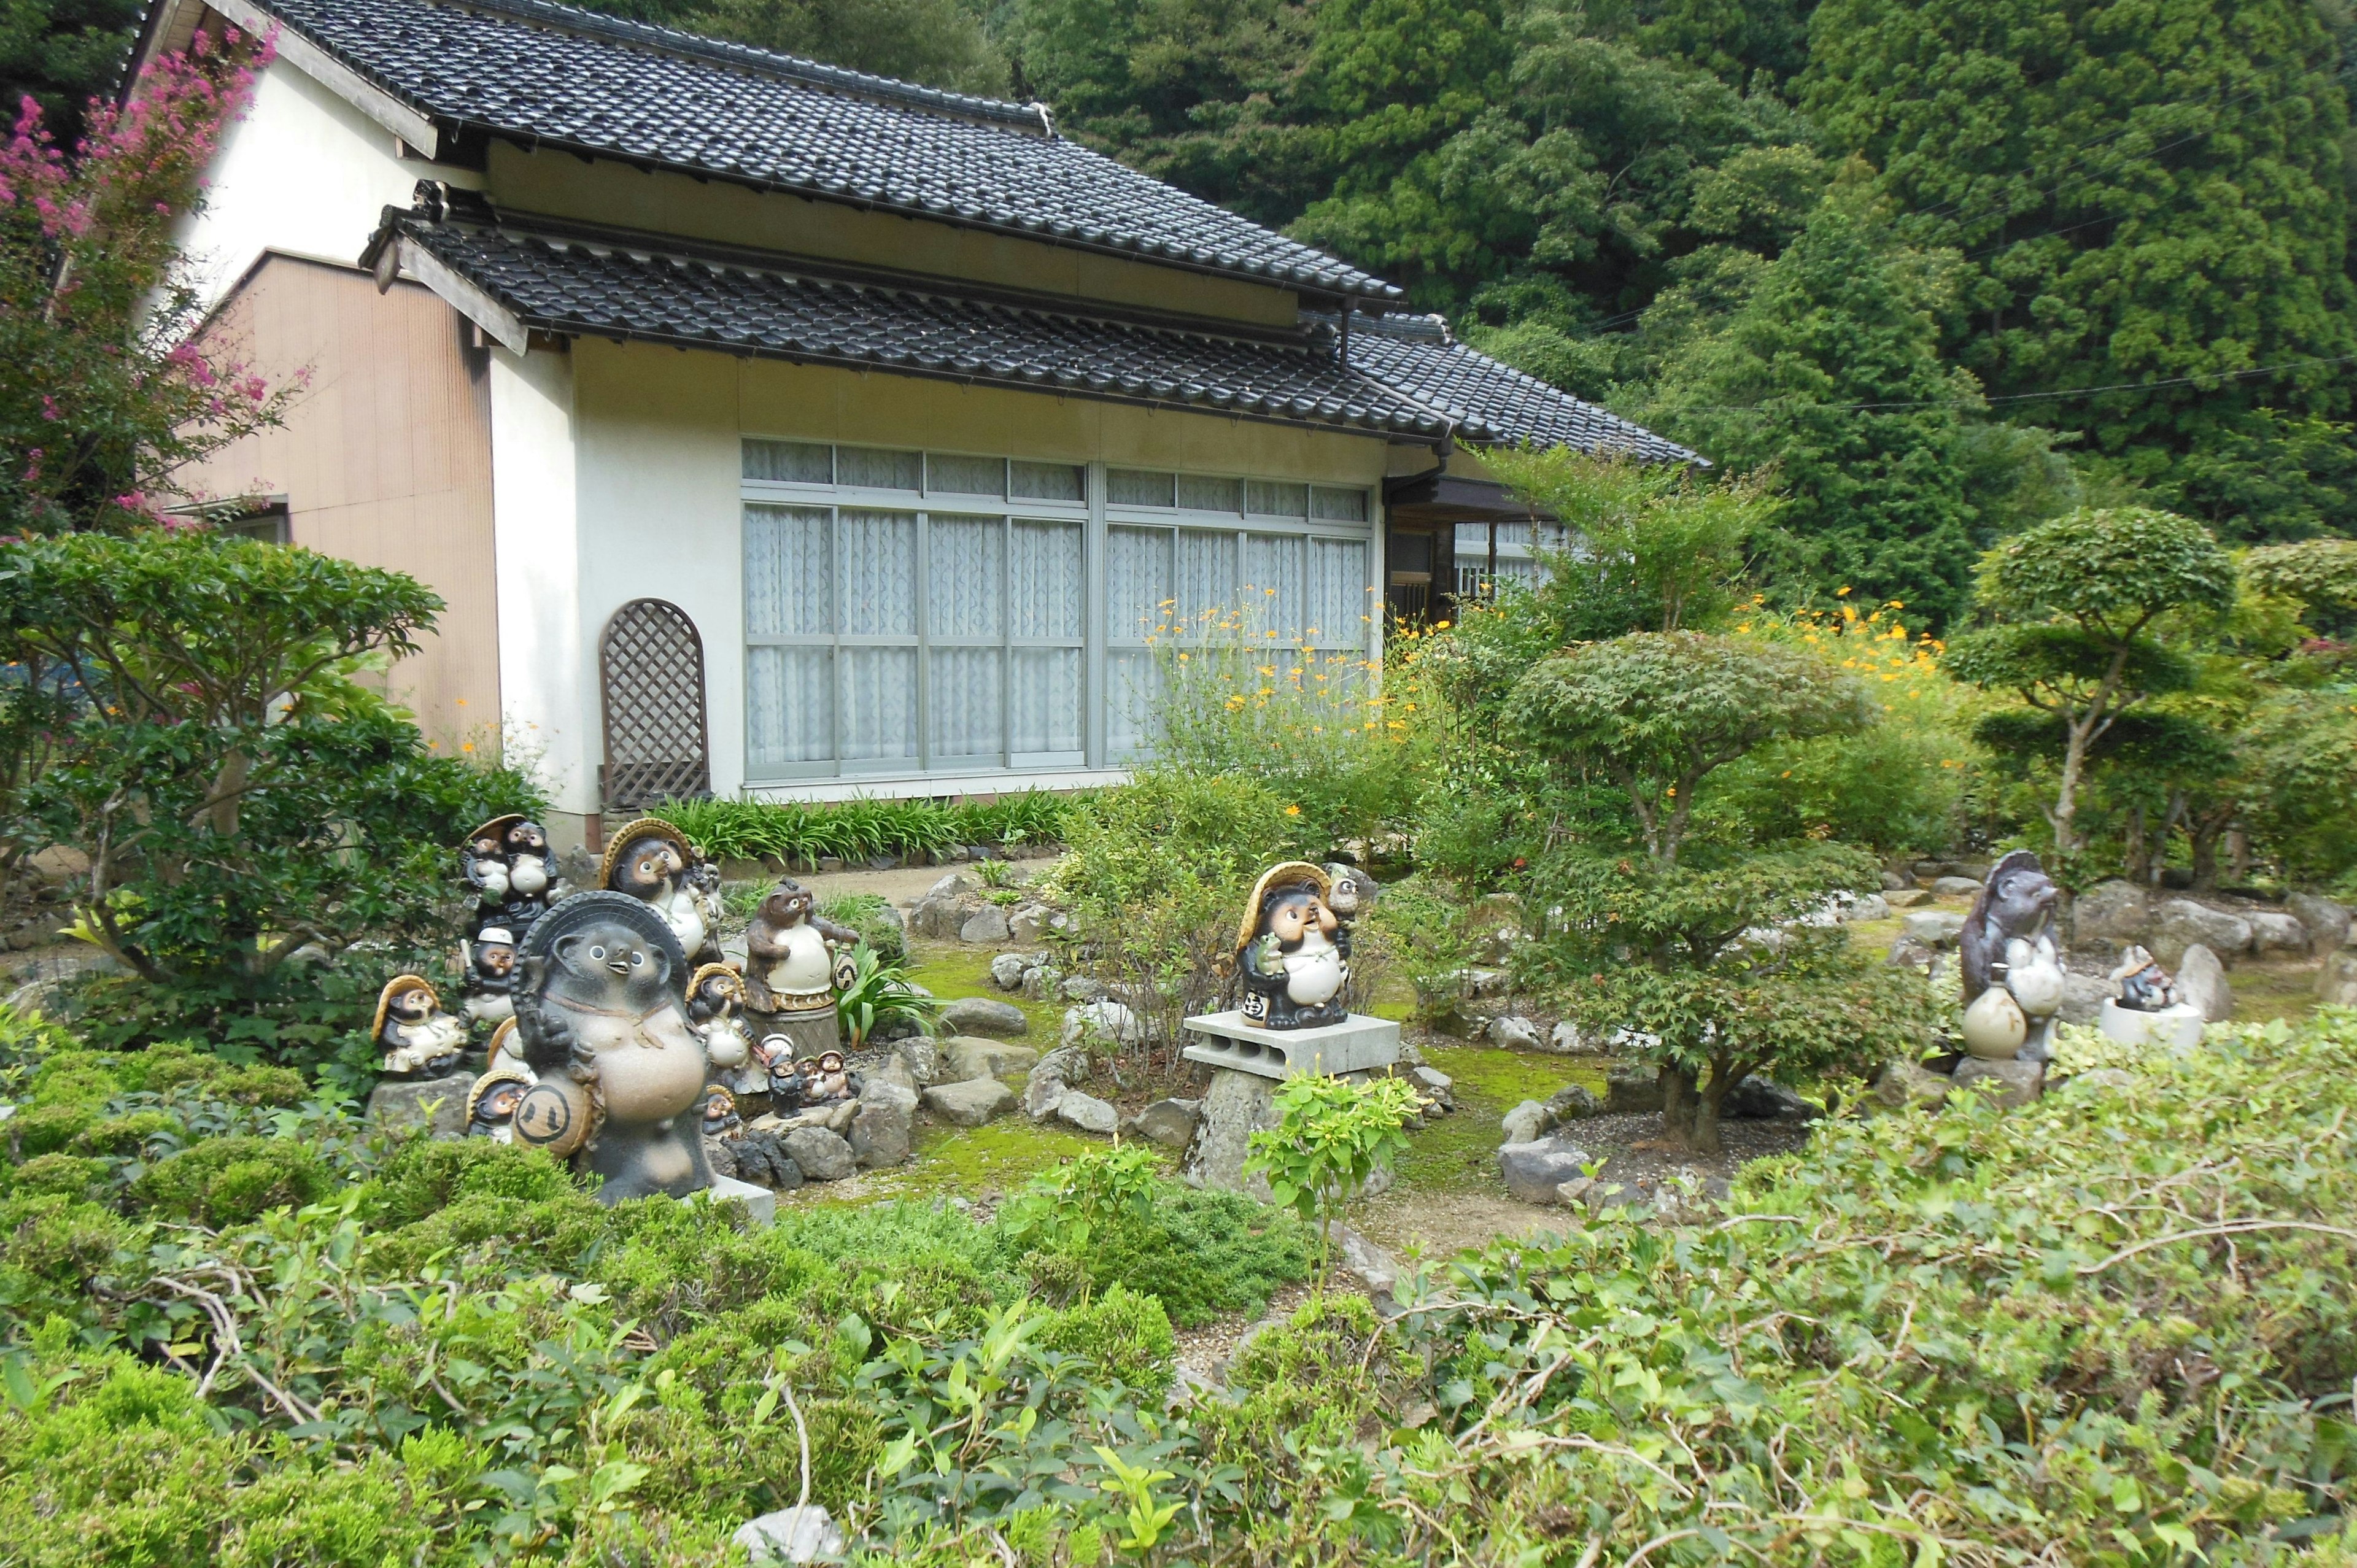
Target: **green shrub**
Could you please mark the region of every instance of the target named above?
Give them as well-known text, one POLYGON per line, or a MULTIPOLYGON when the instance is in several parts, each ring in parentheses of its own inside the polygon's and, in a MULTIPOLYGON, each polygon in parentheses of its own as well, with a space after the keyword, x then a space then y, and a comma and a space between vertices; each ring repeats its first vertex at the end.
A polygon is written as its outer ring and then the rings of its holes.
POLYGON ((1160 1300, 1116 1283, 1088 1303, 1061 1310, 1043 1332, 1040 1340, 1049 1348, 1087 1357, 1104 1378, 1116 1380, 1144 1399, 1158 1400, 1167 1392, 1174 1378, 1175 1338, 1168 1317, 1160 1300))
POLYGON ((127 1158, 138 1155, 145 1144, 159 1134, 176 1132, 181 1127, 180 1118, 162 1110, 141 1110, 100 1120, 86 1126, 73 1138, 72 1148, 79 1153, 127 1158))
POLYGON ((569 1195, 576 1190, 565 1169, 543 1150, 484 1139, 438 1140, 420 1137, 405 1141, 388 1158, 369 1187, 369 1206, 383 1226, 399 1227, 429 1218, 464 1197, 480 1197, 531 1203, 569 1195))
POLYGON ((858 862, 887 854, 909 861, 947 854, 963 846, 1045 844, 1061 840, 1064 811, 1088 792, 1060 794, 1034 790, 986 801, 966 800, 949 806, 930 799, 888 800, 856 799, 834 803, 723 800, 665 802, 652 813, 671 822, 708 854, 720 859, 768 861, 790 870, 813 869, 822 855, 858 862))
POLYGON ((119 1256, 138 1242, 145 1230, 104 1208, 61 1194, 18 1192, 0 1200, 0 1308, 11 1338, 53 1316, 72 1321, 85 1321, 96 1305, 89 1294, 95 1284, 112 1276, 119 1256))
POLYGON ((135 1182, 130 1192, 134 1201, 155 1218, 221 1227, 250 1221, 274 1208, 298 1207, 321 1200, 336 1183, 317 1150, 297 1139, 237 1135, 203 1141, 158 1163, 135 1182))
POLYGON ((102 1197, 107 1185, 107 1165, 101 1160, 54 1153, 38 1155, 14 1168, 10 1185, 16 1193, 54 1195, 77 1199, 94 1200, 102 1197))

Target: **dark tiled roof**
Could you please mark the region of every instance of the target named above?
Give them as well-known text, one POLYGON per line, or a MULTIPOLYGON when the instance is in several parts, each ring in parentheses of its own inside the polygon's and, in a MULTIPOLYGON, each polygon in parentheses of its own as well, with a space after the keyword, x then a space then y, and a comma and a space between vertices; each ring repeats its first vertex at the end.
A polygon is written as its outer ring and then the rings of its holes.
POLYGON ((1429 317, 1361 317, 1353 329, 1351 352, 1352 366, 1465 425, 1464 439, 1544 446, 1565 446, 1585 451, 1618 448, 1652 462, 1692 462, 1697 455, 1630 422, 1455 341, 1442 324, 1429 317))
POLYGON ((909 86, 801 59, 529 0, 258 0, 271 15, 382 90, 447 128, 475 127, 644 164, 673 166, 804 194, 1285 285, 1382 300, 1401 298, 1396 287, 1070 142, 1049 135, 1039 110, 909 86))
MULTIPOLYGON (((850 281, 821 273, 644 249, 645 236, 584 238, 508 224, 433 220, 416 212, 390 212, 391 226, 533 328, 557 333, 651 340, 734 352, 1216 412, 1429 440, 1443 436, 1451 423, 1425 405, 1339 362, 1330 332, 1318 328, 1254 338, 1078 316, 1036 305, 955 295, 887 283, 850 281)), ((389 235, 380 230, 371 259, 389 235)))

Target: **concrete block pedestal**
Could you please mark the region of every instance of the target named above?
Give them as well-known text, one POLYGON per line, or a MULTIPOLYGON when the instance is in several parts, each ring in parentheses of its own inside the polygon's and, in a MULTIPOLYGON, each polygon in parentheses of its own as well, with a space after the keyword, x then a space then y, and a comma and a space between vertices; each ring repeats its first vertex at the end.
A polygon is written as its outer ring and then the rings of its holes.
POLYGON ((1353 1014, 1338 1024, 1294 1030, 1271 1029, 1247 1022, 1240 1010, 1185 1018, 1184 1028, 1201 1037, 1183 1047, 1184 1059, 1281 1080, 1298 1076, 1334 1076, 1391 1067, 1401 1058, 1401 1031, 1398 1023, 1353 1014))

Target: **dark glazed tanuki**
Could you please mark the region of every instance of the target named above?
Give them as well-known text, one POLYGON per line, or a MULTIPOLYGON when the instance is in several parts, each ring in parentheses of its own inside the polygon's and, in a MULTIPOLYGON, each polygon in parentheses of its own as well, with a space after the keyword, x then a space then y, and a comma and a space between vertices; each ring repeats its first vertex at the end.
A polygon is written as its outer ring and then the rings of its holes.
POLYGON ((514 1110, 513 1138, 571 1156, 576 1168, 603 1177, 599 1197, 609 1204, 659 1191, 681 1197, 713 1185, 700 1134, 708 1058, 686 1015, 687 962, 670 928, 655 908, 626 894, 593 891, 565 899, 536 922, 522 950, 515 989, 517 1025, 524 1058, 539 1079, 514 1110))

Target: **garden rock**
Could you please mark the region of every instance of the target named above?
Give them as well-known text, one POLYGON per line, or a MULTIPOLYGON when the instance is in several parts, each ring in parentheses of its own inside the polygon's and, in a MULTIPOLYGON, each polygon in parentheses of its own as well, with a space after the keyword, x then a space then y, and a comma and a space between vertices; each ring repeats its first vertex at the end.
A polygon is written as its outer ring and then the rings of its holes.
POLYGON ((1200 1122, 1182 1166, 1183 1176, 1192 1185, 1242 1192, 1265 1201, 1269 1197, 1265 1178, 1256 1175, 1247 1178, 1243 1172, 1252 1132, 1273 1129, 1280 1119, 1273 1102, 1277 1081, 1235 1069, 1217 1069, 1200 1104, 1200 1122))
POLYGON ((1721 1102, 1721 1115, 1726 1118, 1758 1121, 1808 1122, 1823 1116, 1823 1109, 1781 1083, 1756 1076, 1750 1076, 1735 1084, 1721 1102))
POLYGON ((866 1080, 846 1138, 858 1165, 868 1169, 904 1164, 911 1155, 914 1113, 920 1099, 916 1089, 878 1076, 866 1080))
POLYGON ((1912 908, 1932 903, 1934 897, 1928 890, 1920 888, 1904 888, 1886 892, 1886 901, 1894 908, 1912 908))
POLYGON ((1889 967, 1910 967, 1927 973, 1936 956, 1933 949, 1903 933, 1893 940, 1885 961, 1889 967))
POLYGON ((1028 1015, 1013 1004, 988 997, 968 997, 951 1002, 941 1015, 942 1027, 954 1035, 1009 1037, 1027 1034, 1030 1024, 1028 1015))
POLYGON ((1408 1068, 1405 1076, 1423 1096, 1448 1110, 1454 1110, 1453 1080, 1449 1076, 1427 1066, 1417 1065, 1408 1068))
POLYGON ((1606 1112, 1612 1114, 1658 1113, 1663 1108, 1663 1092, 1657 1073, 1652 1069, 1633 1069, 1609 1073, 1606 1112))
POLYGON ((1921 909, 1904 916, 1903 929, 1905 936, 1934 950, 1955 947, 1965 920, 1964 913, 1947 909, 1921 909))
POLYGON ((1022 994, 1032 1001, 1047 1001, 1058 993, 1064 977, 1061 971, 1050 965, 1039 964, 1027 970, 1023 976, 1020 988, 1022 994))
POLYGON ((2250 948, 2253 933, 2249 922, 2235 915, 2213 909, 2186 897, 2165 900, 2157 912, 2147 947, 2164 965, 2179 966, 2190 948, 2200 944, 2214 955, 2241 953, 2250 948))
POLYGON ((957 936, 966 921, 981 908, 976 886, 971 879, 954 872, 938 880, 910 909, 908 926, 916 934, 944 940, 957 936))
POLYGON ((1501 1172, 1510 1197, 1523 1203, 1544 1206, 1555 1203, 1559 1187, 1584 1175, 1582 1167, 1594 1162, 1589 1155, 1567 1138, 1558 1136, 1509 1144, 1498 1150, 1501 1172))
POLYGON ((970 1036, 953 1036, 941 1042, 944 1063, 942 1078, 951 1082, 998 1079, 1029 1071, 1040 1058, 1037 1048, 1006 1041, 970 1036))
POLYGON ((2272 952, 2307 952, 2310 947, 2310 940, 2306 926, 2291 914, 2263 910, 2250 912, 2245 918, 2252 929, 2254 951, 2262 954, 2272 952))
POLYGON ((748 1131, 730 1142, 736 1178, 777 1191, 795 1191, 805 1186, 806 1176, 788 1150, 781 1134, 769 1131, 748 1131))
POLYGON ((1002 991, 1014 992, 1020 989, 1026 971, 1029 966, 1028 955, 1014 953, 1001 953, 992 960, 989 972, 993 984, 1002 991))
POLYGON ((2308 893, 2294 893, 2286 900, 2288 912, 2300 922, 2308 933, 2311 952, 2330 952, 2348 943, 2352 929, 2352 917, 2349 909, 2332 899, 2308 893))
POLYGON ((1082 1132, 1109 1136, 1116 1133, 1119 1123, 1119 1112, 1109 1102, 1076 1089, 1064 1088, 1052 1109, 1055 1118, 1082 1132))
POLYGON ((1200 1120, 1200 1101, 1173 1098, 1151 1102, 1128 1124, 1133 1133, 1164 1147, 1183 1150, 1191 1142, 1200 1120))
POLYGON ((922 1102, 927 1110, 952 1124, 968 1127, 981 1127, 1013 1106, 1015 1097, 1012 1090, 994 1078, 979 1078, 934 1086, 923 1091, 922 1102))
POLYGON ((457 1138, 464 1135, 467 1124, 466 1101, 476 1075, 464 1069, 436 1079, 380 1081, 369 1095, 366 1113, 369 1120, 390 1129, 425 1125, 434 1138, 457 1138))
POLYGON ((1982 883, 1971 878, 1958 875, 1941 875, 1932 882, 1931 890, 1935 897, 1974 898, 1981 892, 1982 883))
POLYGON ((1953 1087, 1960 1090, 1977 1083, 1993 1082, 1998 1086, 1997 1104, 2009 1109, 2026 1105, 2036 1100, 2043 1090, 2044 1069, 2041 1063, 2015 1060, 1992 1060, 1967 1056, 1959 1063, 1953 1079, 1953 1087))
POLYGON ((1070 1047, 1092 1037, 1123 1046, 1142 1043, 1145 1034, 1144 1024, 1131 1009, 1118 1001, 1102 999, 1065 1011, 1060 1042, 1070 1047))
POLYGON ((2077 940, 2118 943, 2142 942, 2153 920, 2149 897, 2144 887, 2128 881, 2115 879, 2100 883, 2076 897, 2072 909, 2073 929, 2077 940))
POLYGON ((1034 902, 1017 907, 1007 918, 1010 940, 1027 943, 1039 941, 1050 928, 1054 913, 1047 906, 1034 902))
POLYGON ((59 886, 88 874, 91 864, 87 853, 72 845, 54 844, 35 853, 27 864, 43 884, 52 886, 59 886))
POLYGON ((1860 897, 1842 908, 1841 917, 1845 921, 1857 922, 1878 921, 1890 918, 1893 910, 1887 898, 1880 893, 1871 893, 1860 897))
POLYGON ((2319 973, 2316 990, 2322 1004, 2337 1006, 2357 1006, 2357 949, 2343 948, 2328 955, 2319 973))
POLYGON ((1544 1038, 1535 1022, 1523 1017, 1508 1015, 1491 1019, 1485 1036, 1492 1046, 1511 1049, 1543 1050, 1546 1048, 1544 1038))
POLYGON ((918 1036, 896 1042, 893 1048, 896 1058, 901 1063, 914 1087, 920 1090, 940 1080, 945 1069, 939 1043, 931 1037, 918 1036))
POLYGON ((1593 1093, 1582 1085, 1569 1084, 1555 1091, 1544 1104, 1549 1129, 1566 1122, 1598 1115, 1604 1108, 1593 1093))
POLYGON ((1888 1064, 1872 1090, 1876 1101, 1889 1110, 1902 1110, 1915 1106, 1936 1108, 1943 1103, 1953 1086, 1952 1079, 1915 1063, 1901 1061, 1888 1064))
POLYGON ((1100 982, 1085 976, 1074 976, 1065 980, 1060 988, 1060 993, 1064 999, 1077 1003, 1087 1003, 1103 999, 1109 994, 1107 987, 1100 982))
POLYGON ((2206 1021, 2216 1024, 2231 1016, 2233 1006, 2233 993, 2221 961, 2208 947, 2198 943, 2185 949, 2176 967, 2175 979, 2179 999, 2199 1010, 2206 1021))
POLYGON ((1555 1055, 1595 1055, 1598 1048, 1571 1020, 1564 1020, 1556 1024, 1547 1036, 1544 1048, 1555 1055))
POLYGON ((1469 992, 1472 996, 1484 998, 1504 996, 1511 989, 1511 978, 1505 972, 1494 969, 1475 968, 1468 972, 1467 982, 1469 992))
POLYGON ((988 906, 975 912, 965 919, 959 928, 958 936, 961 940, 969 944, 988 944, 1005 941, 1010 938, 1011 930, 1006 912, 996 906, 988 906))
POLYGON ((1907 875, 1896 870, 1885 869, 1881 874, 1881 887, 1886 894, 1905 891, 1912 885, 1907 875))
POLYGON ((738 1528, 732 1539, 733 1544, 746 1548, 752 1564, 777 1563, 802 1563, 841 1558, 846 1550, 845 1537, 825 1509, 816 1505, 802 1505, 759 1516, 738 1528))
POLYGON ((1400 1269, 1393 1256, 1351 1226, 1337 1226, 1334 1238, 1342 1267, 1358 1277, 1381 1312, 1396 1289, 1400 1269))
POLYGON ((805 1177, 813 1181, 829 1182, 847 1179, 856 1173, 857 1162, 850 1144, 841 1135, 823 1128, 803 1126, 790 1128, 782 1133, 782 1143, 805 1177))
POLYGON ((1535 1100, 1525 1100, 1510 1110, 1501 1120, 1502 1144, 1509 1145, 1530 1144, 1537 1141, 1547 1129, 1546 1109, 1543 1102, 1535 1100))
POLYGON ((1049 1052, 1031 1069, 1025 1088, 1025 1109, 1033 1121, 1043 1121, 1056 1112, 1058 1102, 1071 1081, 1087 1079, 1090 1070, 1087 1056, 1077 1047, 1066 1047, 1049 1052))
POLYGON ((2062 1021, 2076 1024, 2091 1024, 2100 1019, 2103 1003, 2119 995, 2118 983, 2106 977, 2091 976, 2065 971, 2063 994, 2057 1015, 2062 1021))

